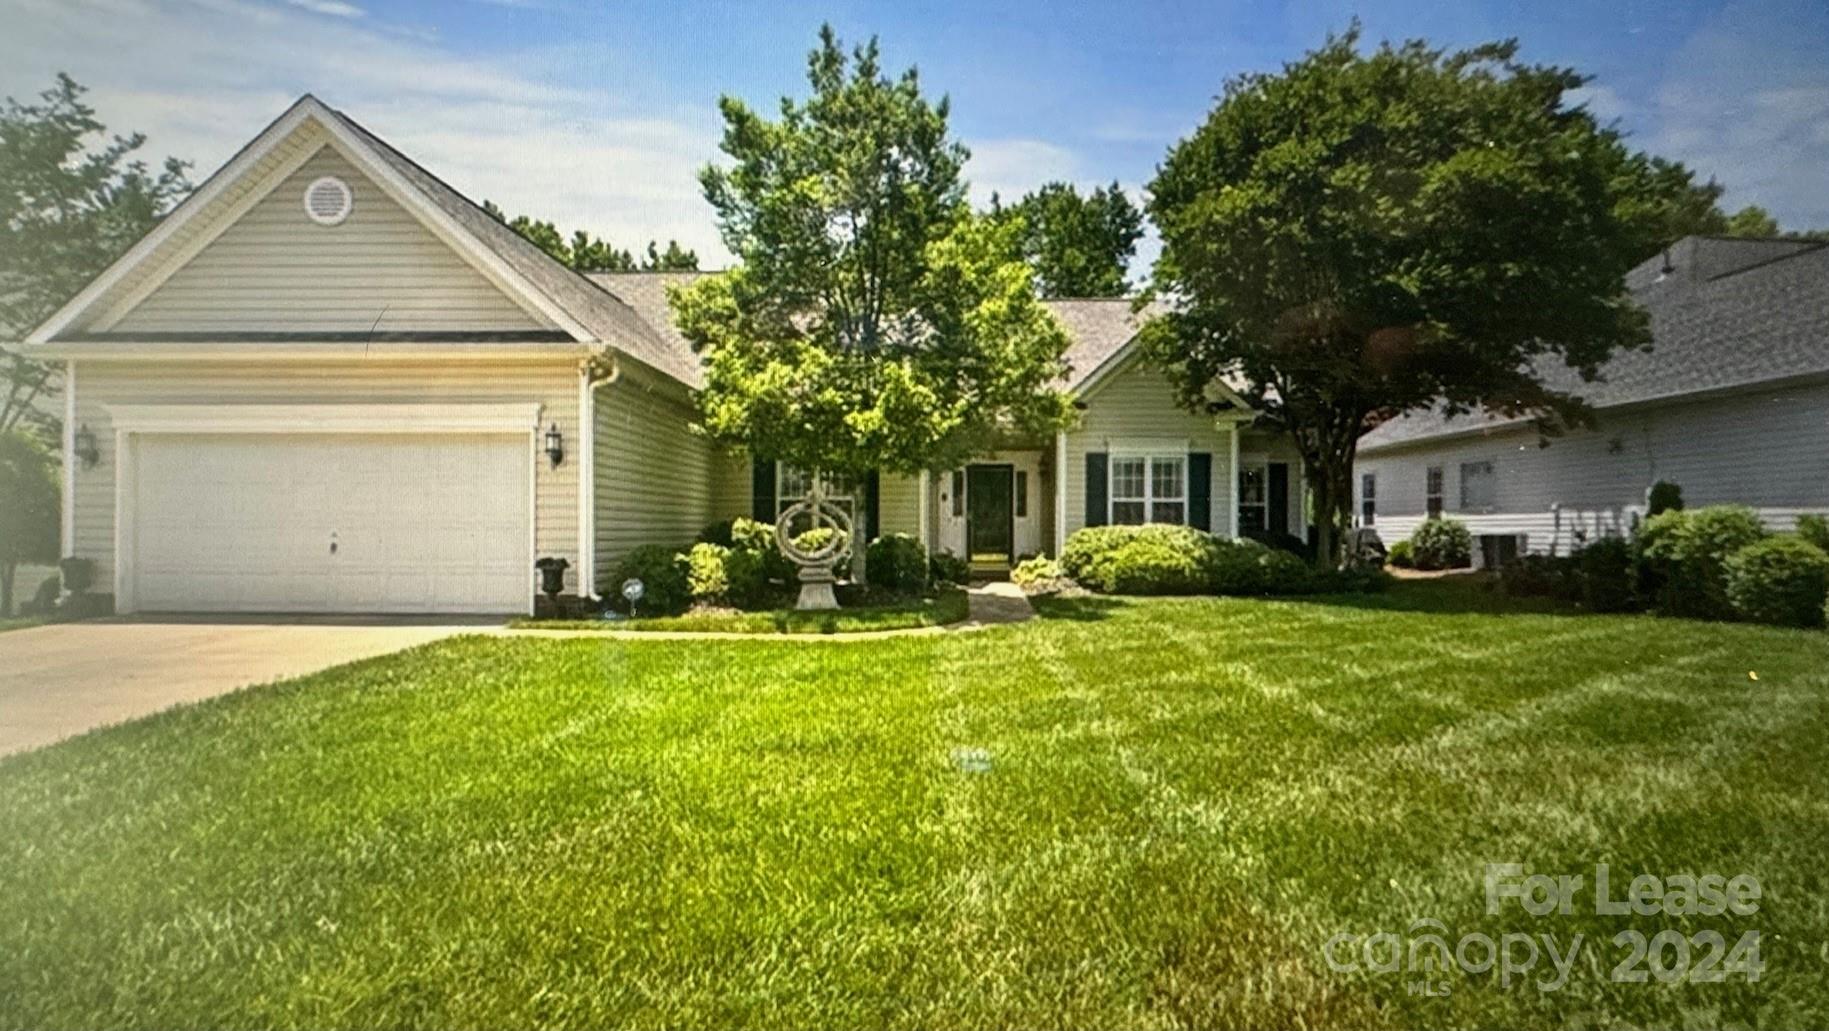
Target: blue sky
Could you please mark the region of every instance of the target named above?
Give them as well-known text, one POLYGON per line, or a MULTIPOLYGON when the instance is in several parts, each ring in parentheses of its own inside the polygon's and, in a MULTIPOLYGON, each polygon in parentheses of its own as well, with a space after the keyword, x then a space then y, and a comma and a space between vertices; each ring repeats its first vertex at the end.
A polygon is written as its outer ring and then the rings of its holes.
POLYGON ((1636 145, 1686 161, 1729 186, 1727 204, 1762 203, 1792 227, 1829 226, 1829 5, 1819 0, 1736 2, 1516 2, 1007 4, 923 3, 724 4, 474 0, 2 0, 11 29, 0 41, 0 92, 35 93, 61 68, 94 89, 93 100, 110 127, 148 132, 150 152, 193 159, 201 177, 305 90, 341 107, 473 196, 603 234, 622 245, 676 236, 715 262, 723 257, 692 172, 716 154, 716 97, 728 92, 769 107, 781 93, 801 93, 804 55, 823 20, 849 40, 879 34, 891 69, 917 64, 930 91, 952 95, 955 130, 975 151, 969 171, 977 195, 1018 194, 1052 178, 1091 184, 1116 180, 1139 195, 1168 144, 1195 126, 1232 74, 1276 68, 1359 17, 1370 40, 1419 36, 1450 46, 1516 35, 1530 60, 1571 65, 1595 78, 1586 101, 1629 131, 1636 145))

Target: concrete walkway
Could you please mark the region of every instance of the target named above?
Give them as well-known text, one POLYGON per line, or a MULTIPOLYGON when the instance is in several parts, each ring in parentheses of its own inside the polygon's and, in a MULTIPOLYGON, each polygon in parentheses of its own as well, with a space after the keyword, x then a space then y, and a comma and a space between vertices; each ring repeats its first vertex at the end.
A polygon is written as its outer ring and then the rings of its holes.
POLYGON ((206 618, 102 620, 41 626, 0 633, 0 755, 44 745, 96 727, 140 717, 180 703, 193 702, 253 684, 303 675, 333 666, 500 624, 499 619, 482 621, 285 617, 253 618, 213 617, 206 618))
POLYGON ((929 636, 978 630, 993 626, 1024 622, 1034 617, 1034 610, 1022 590, 1009 582, 993 582, 967 587, 968 611, 966 619, 952 624, 873 631, 782 633, 757 633, 718 631, 645 631, 608 629, 566 629, 502 628, 486 632, 506 636, 629 640, 659 640, 866 641, 902 637, 929 636))

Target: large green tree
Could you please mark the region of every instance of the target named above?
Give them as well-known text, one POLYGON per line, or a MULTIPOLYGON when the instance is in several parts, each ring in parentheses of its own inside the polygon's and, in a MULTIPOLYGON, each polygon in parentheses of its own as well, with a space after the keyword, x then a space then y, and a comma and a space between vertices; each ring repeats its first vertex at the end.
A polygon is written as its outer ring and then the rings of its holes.
POLYGON ((157 172, 133 156, 144 144, 143 135, 110 136, 82 97, 85 89, 63 74, 31 104, 8 97, 0 114, 0 432, 24 426, 53 438, 61 421, 43 401, 59 394, 63 365, 30 359, 10 344, 39 325, 148 230, 190 189, 184 163, 168 158, 157 172))
POLYGON ((11 615, 18 565, 27 562, 54 562, 58 557, 60 496, 53 458, 37 439, 19 430, 0 431, 0 617, 11 615))
POLYGON ((1636 153, 1566 96, 1585 81, 1570 69, 1520 64, 1513 41, 1449 53, 1416 41, 1360 52, 1357 27, 1276 72, 1233 79, 1202 126, 1172 147, 1150 187, 1150 213, 1164 240, 1153 283, 1175 310, 1145 326, 1146 351, 1171 372, 1187 405, 1198 406, 1216 377, 1234 375, 1271 426, 1290 432, 1310 470, 1323 560, 1337 560, 1342 530, 1350 526, 1351 478, 1359 437, 1386 420, 1439 403, 1449 410, 1542 416, 1547 426, 1584 419, 1579 399, 1546 386, 1537 372, 1545 360, 1566 364, 1590 380, 1612 353, 1649 344, 1648 316, 1625 295, 1623 274, 1712 210, 1719 187, 1697 183, 1684 167, 1636 153))
POLYGON ((1071 416, 1070 404, 1054 387, 1068 341, 1064 331, 1036 300, 1031 270, 1013 254, 1016 227, 971 213, 960 172, 968 152, 948 135, 948 101, 924 98, 914 69, 892 79, 882 73, 875 39, 847 55, 828 26, 808 61, 809 99, 781 101, 779 118, 770 121, 736 98, 721 99, 727 164, 704 168, 701 182, 737 268, 673 292, 676 322, 705 358, 708 378, 698 397, 703 425, 712 437, 798 467, 851 476, 877 469, 905 473, 952 467, 991 448, 1001 433, 1049 433, 1071 416))
POLYGON ((556 224, 522 215, 509 219, 499 206, 486 198, 482 205, 483 210, 562 263, 580 272, 612 272, 696 270, 698 266, 697 254, 671 239, 663 252, 656 241, 650 241, 644 258, 638 260, 635 255, 583 230, 575 230, 568 241, 556 224))
POLYGON ((993 216, 1019 223, 1017 236, 1020 253, 1036 270, 1039 289, 1047 297, 1098 297, 1121 296, 1128 292, 1127 269, 1143 230, 1143 216, 1116 182, 1083 195, 1073 185, 1054 181, 1006 206, 993 197, 993 216))

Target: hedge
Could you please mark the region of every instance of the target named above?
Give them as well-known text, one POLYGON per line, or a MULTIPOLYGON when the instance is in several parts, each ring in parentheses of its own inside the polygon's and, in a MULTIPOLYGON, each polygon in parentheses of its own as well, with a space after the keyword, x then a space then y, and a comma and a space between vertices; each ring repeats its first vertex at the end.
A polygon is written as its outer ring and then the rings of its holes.
POLYGON ((1724 563, 1725 594, 1736 615, 1755 622, 1804 627, 1823 626, 1825 601, 1829 596, 1829 554, 1799 536, 1786 535, 1764 538, 1735 551, 1724 563))

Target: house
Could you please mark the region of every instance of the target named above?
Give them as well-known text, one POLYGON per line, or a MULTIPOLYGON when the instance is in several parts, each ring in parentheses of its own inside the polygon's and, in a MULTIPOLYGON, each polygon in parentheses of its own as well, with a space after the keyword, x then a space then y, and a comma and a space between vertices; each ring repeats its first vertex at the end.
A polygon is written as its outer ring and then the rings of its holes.
POLYGON ((1585 384, 1559 363, 1543 368, 1547 381, 1584 397, 1596 410, 1597 426, 1542 438, 1530 422, 1475 415, 1449 419, 1437 411, 1414 413, 1380 426, 1362 439, 1355 471, 1358 521, 1374 527, 1387 542, 1403 539, 1430 515, 1448 515, 1466 522, 1478 541, 1476 563, 1492 564, 1515 552, 1566 552, 1595 536, 1627 533, 1644 515, 1648 488, 1660 480, 1680 485, 1687 506, 1734 502, 1754 507, 1773 528, 1789 529, 1803 512, 1829 512, 1829 243, 1690 236, 1628 273, 1627 287, 1652 316, 1653 349, 1614 356, 1595 383, 1585 384))
MULTIPOLYGON (((118 611, 521 612, 534 607, 536 558, 566 559, 566 592, 592 594, 631 547, 686 544, 708 522, 743 514, 771 519, 804 485, 803 474, 722 450, 692 430, 699 361, 671 324, 665 274, 583 276, 563 266, 348 117, 307 95, 274 121, 160 224, 26 340, 32 354, 66 361, 64 553, 92 559, 118 611)), ((1130 301, 1052 301, 1073 339, 1068 383, 1082 408, 1079 425, 1048 440, 1017 440, 967 469, 830 486, 881 532, 906 532, 995 569, 1031 552, 1054 552, 1077 527, 1104 522, 1180 521, 1226 533, 1301 527, 1302 472, 1287 441, 1255 430, 1244 400, 1217 386, 1211 412, 1189 413, 1175 404, 1165 379, 1138 361, 1130 301)))

